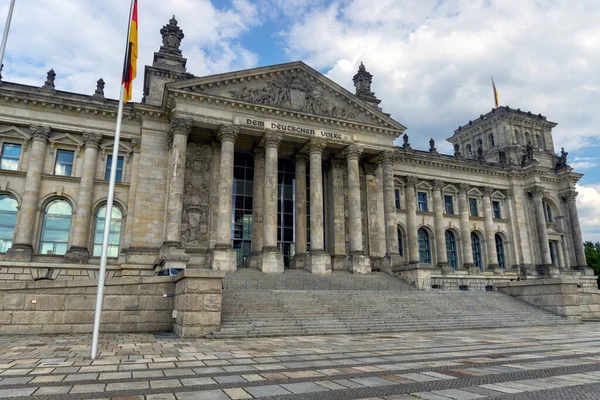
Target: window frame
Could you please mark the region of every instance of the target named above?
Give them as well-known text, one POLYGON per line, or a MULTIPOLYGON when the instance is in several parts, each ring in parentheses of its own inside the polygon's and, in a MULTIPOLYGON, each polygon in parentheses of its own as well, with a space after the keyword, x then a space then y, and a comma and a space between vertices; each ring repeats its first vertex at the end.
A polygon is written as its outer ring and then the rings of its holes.
POLYGON ((458 269, 458 255, 456 243, 456 235, 450 230, 445 230, 445 240, 447 260, 449 265, 454 269, 458 269), (449 235, 453 239, 449 242, 449 235), (452 246, 449 249, 449 244, 452 246), (453 254, 453 257, 450 255, 453 254))
POLYGON ((554 222, 554 217, 552 208, 548 202, 546 200, 542 199, 542 200, 544 215, 545 222, 550 223, 554 222))
POLYGON ((479 235, 475 232, 471 232, 471 240, 473 257, 473 261, 474 265, 481 269, 483 269, 483 256, 482 252, 481 239, 479 235), (476 238, 476 240, 473 239, 476 238))
MULTIPOLYGON (((121 175, 120 179, 116 179, 116 182, 122 182, 124 181, 125 163, 125 156, 123 155, 118 155, 117 158, 117 175, 119 172, 119 166, 118 166, 120 159, 122 162, 120 171, 121 175)), ((112 154, 108 154, 106 158, 105 165, 105 174, 104 179, 105 181, 109 181, 110 177, 110 171, 112 158, 112 154)), ((118 178, 118 174, 116 177, 118 178)))
MULTIPOLYGON (((107 204, 105 202, 97 206, 94 215, 94 221, 92 234, 91 241, 90 252, 92 257, 100 257, 102 254, 95 254, 95 247, 97 244, 95 238, 99 219, 98 215, 103 208, 105 209, 107 204)), ((118 258, 121 250, 121 246, 123 238, 123 229, 125 225, 125 214, 122 207, 116 202, 113 205, 113 212, 116 208, 121 214, 119 236, 119 242, 117 246, 117 255, 115 256, 108 255, 108 258, 118 258)), ((116 246, 109 243, 109 251, 110 247, 114 247, 116 246)), ((111 235, 116 232, 111 231, 110 234, 111 235)), ((104 219, 106 222, 106 214, 104 219)), ((103 234, 103 228, 102 230, 102 236, 103 234)), ((100 245, 103 243, 100 241, 100 245)))
POLYGON ((469 197, 469 216, 472 217, 479 217, 479 208, 478 199, 474 197, 469 197), (473 209, 473 205, 474 203, 475 207, 473 209), (475 213, 472 212, 475 211, 475 213))
POLYGON ((73 177, 75 172, 76 164, 76 157, 77 159, 76 152, 78 150, 72 149, 74 150, 63 148, 56 148, 55 151, 53 173, 54 176, 73 177), (57 174, 57 167, 59 166, 58 161, 59 153, 63 152, 61 153, 68 153, 66 152, 72 153, 73 156, 71 164, 71 171, 70 175, 57 174))
POLYGON ((417 231, 418 237, 419 262, 419 263, 432 265, 431 245, 430 240, 431 240, 431 236, 427 230, 421 227, 417 231), (421 234, 424 233, 426 240, 423 242, 421 234), (424 246, 421 245, 424 244, 424 246))
MULTIPOLYGON (((16 143, 9 141, 3 141, 1 142, 0 153, 0 170, 5 171, 20 171, 23 152, 23 144, 21 143, 16 143), (2 161, 5 159, 4 154, 4 150, 6 145, 11 146, 19 146, 19 156, 18 156, 16 169, 14 169, 2 168, 2 161)), ((14 159, 9 157, 10 160, 14 159)))
POLYGON ((400 226, 397 226, 398 246, 398 253, 400 257, 404 257, 404 252, 403 237, 402 228, 401 230, 400 226))
POLYGON ((493 219, 502 219, 502 205, 500 200, 492 200, 492 211, 493 219))
POLYGON ((401 196, 400 189, 396 188, 394 190, 395 201, 395 205, 397 210, 401 209, 401 196))
POLYGON ((504 240, 500 234, 496 233, 494 236, 495 243, 498 261, 498 265, 505 270, 506 266, 506 255, 504 243, 504 240))
MULTIPOLYGON (((12 247, 14 240, 19 206, 19 202, 17 198, 13 195, 9 193, 0 193, 0 201, 1 201, 7 198, 13 200, 16 204, 14 211, 4 210, 0 210, 0 215, 5 214, 9 214, 14 217, 14 222, 12 228, 12 236, 9 243, 9 239, 0 239, 0 253, 6 253, 7 250, 12 247), (5 244, 6 243, 6 247, 4 251, 1 251, 5 244)), ((0 228, 9 228, 9 225, 0 224, 0 228)), ((0 222, 4 221, 0 217, 0 222)))
POLYGON ((422 192, 418 191, 417 194, 417 211, 423 212, 427 212, 429 211, 428 206, 428 197, 427 192, 422 192), (423 200, 422 202, 421 196, 423 196, 423 200))
POLYGON ((443 194, 444 200, 444 213, 448 215, 455 215, 454 208, 454 196, 450 194, 443 194), (448 205, 450 206, 451 212, 448 212, 448 205), (448 200, 449 198, 450 202, 448 203, 447 199, 448 200))
POLYGON ((51 199, 47 202, 43 210, 41 228, 39 231, 39 239, 37 248, 38 250, 38 254, 45 256, 49 254, 42 252, 42 248, 44 243, 53 243, 53 253, 50 255, 55 255, 64 256, 68 250, 71 242, 71 231, 73 227, 73 206, 70 201, 63 197, 60 197, 51 199), (48 209, 54 204, 59 202, 63 202, 67 204, 70 208, 71 212, 70 214, 52 214, 57 216, 64 215, 64 216, 68 215, 69 221, 69 226, 68 230, 61 230, 68 233, 66 242, 60 241, 61 242, 51 241, 44 241, 44 233, 46 229, 47 225, 47 221, 48 209), (59 254, 55 252, 57 242, 58 243, 66 243, 65 253, 59 254))

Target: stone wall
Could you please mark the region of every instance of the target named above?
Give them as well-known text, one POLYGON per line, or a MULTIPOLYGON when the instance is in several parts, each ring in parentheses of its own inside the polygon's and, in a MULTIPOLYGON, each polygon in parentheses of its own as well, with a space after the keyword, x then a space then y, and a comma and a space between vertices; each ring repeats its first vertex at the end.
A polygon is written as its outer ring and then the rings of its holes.
MULTIPOLYGON (((205 270, 187 270, 174 277, 144 277, 108 279, 106 282, 101 332, 159 332, 172 331, 175 325, 175 331, 183 337, 197 337, 219 328, 221 304, 221 281, 224 274, 217 271, 205 270)), ((92 333, 97 282, 91 279, 77 280, 14 282, 0 282, 0 334, 81 333, 92 333)))
POLYGON ((519 281, 495 283, 496 290, 507 294, 556 314, 572 319, 600 319, 600 293, 597 287, 591 286, 591 279, 581 278, 564 278, 538 279, 519 281))

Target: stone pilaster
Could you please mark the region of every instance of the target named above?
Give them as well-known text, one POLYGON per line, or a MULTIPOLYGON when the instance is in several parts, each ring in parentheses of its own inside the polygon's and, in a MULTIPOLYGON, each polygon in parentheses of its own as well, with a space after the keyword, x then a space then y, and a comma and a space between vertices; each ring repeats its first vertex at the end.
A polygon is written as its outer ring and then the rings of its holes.
POLYGON ((330 219, 329 240, 329 247, 332 259, 332 270, 344 270, 344 263, 347 252, 346 247, 346 232, 345 209, 345 200, 343 194, 345 190, 344 183, 344 175, 346 167, 344 160, 334 158, 329 160, 330 168, 330 176, 329 183, 330 187, 329 206, 332 213, 332 218, 330 219))
POLYGON ((311 232, 311 247, 310 254, 307 265, 309 270, 314 274, 322 275, 331 273, 331 257, 324 249, 324 226, 322 160, 322 154, 326 144, 322 140, 314 139, 309 142, 310 170, 311 185, 310 198, 311 232))
POLYGON ((437 264, 439 268, 441 268, 442 272, 447 273, 452 271, 452 267, 448 267, 448 264, 445 238, 444 219, 444 208, 443 195, 442 191, 445 184, 440 180, 433 180, 433 198, 434 220, 435 237, 436 243, 437 264))
POLYGON ((127 215, 123 245, 125 249, 129 249, 132 243, 133 228, 134 222, 134 214, 136 199, 138 184, 139 169, 141 140, 136 138, 132 139, 133 155, 131 164, 132 168, 130 178, 130 185, 127 206, 128 211, 127 215))
POLYGON ((293 258, 290 263, 292 268, 301 269, 305 267, 307 252, 307 220, 306 197, 307 188, 306 179, 307 156, 303 154, 296 154, 295 159, 295 181, 296 179, 295 193, 295 253, 293 258))
POLYGON ((540 186, 535 186, 529 189, 529 193, 531 194, 533 201, 536 220, 538 243, 540 249, 542 274, 544 274, 545 270, 552 267, 552 262, 546 224, 543 207, 544 188, 540 186))
POLYGON ((382 269, 391 270, 395 266, 400 265, 401 260, 399 256, 398 249, 397 216, 396 218, 394 173, 393 170, 396 153, 394 150, 387 150, 381 153, 380 160, 382 167, 383 190, 384 204, 385 231, 386 245, 386 255, 382 262, 382 269))
POLYGON ((165 240, 161 248, 161 256, 157 263, 164 268, 185 268, 186 265, 190 258, 182 247, 181 240, 181 227, 183 208, 183 198, 186 161, 187 142, 189 134, 191 131, 193 120, 185 118, 172 117, 169 135, 169 144, 171 148, 170 156, 170 175, 168 183, 166 225, 165 240))
POLYGON ((361 206, 361 194, 359 170, 359 158, 363 150, 362 146, 352 144, 345 149, 347 165, 348 197, 349 229, 350 239, 350 254, 346 257, 345 264, 346 268, 356 274, 367 274, 371 272, 371 266, 369 257, 364 255, 363 232, 361 206))
POLYGON ((571 228, 571 232, 574 248, 577 264, 573 269, 583 271, 587 274, 593 274, 587 264, 584 245, 581 231, 576 202, 576 198, 578 194, 575 190, 570 190, 563 195, 563 199, 567 204, 571 228))
POLYGON ((471 238, 471 233, 469 221, 469 215, 468 192, 471 186, 463 183, 459 185, 459 203, 461 244, 462 250, 462 261, 463 263, 462 268, 468 269, 475 267, 473 259, 473 254, 471 238))
POLYGON ((420 260, 418 243, 417 222, 417 217, 416 213, 417 209, 416 186, 418 182, 418 178, 414 176, 408 176, 406 179, 406 186, 405 190, 406 194, 407 223, 407 227, 409 258, 409 264, 414 265, 419 264, 420 260))
POLYGON ((483 190, 482 205, 484 217, 484 226, 486 246, 488 261, 488 268, 493 270, 499 272, 500 268, 498 262, 498 256, 495 241, 493 217, 493 213, 491 200, 491 196, 493 192, 493 188, 489 187, 484 187, 483 190))
POLYGON ((6 260, 25 261, 30 261, 33 250, 33 237, 36 214, 38 207, 41 179, 42 175, 47 143, 51 131, 50 127, 44 126, 30 126, 32 143, 29 152, 29 160, 25 182, 25 187, 19 214, 18 223, 15 230, 15 239, 12 247, 7 251, 6 260))
POLYGON ((260 256, 264 243, 264 194, 265 172, 265 148, 261 146, 256 146, 253 151, 254 157, 253 199, 252 222, 252 251, 248 263, 250 268, 258 268, 260 263, 260 256))
POLYGON ((211 268, 216 270, 229 271, 233 271, 237 270, 236 254, 232 247, 231 229, 232 213, 233 179, 234 146, 239 133, 239 126, 231 125, 220 125, 218 133, 218 138, 221 143, 220 174, 216 238, 216 242, 211 259, 211 268))
MULTIPOLYGON (((65 255, 65 262, 87 263, 89 255, 88 247, 89 233, 89 229, 92 224, 91 213, 92 201, 97 157, 99 145, 103 134, 91 132, 83 132, 84 146, 83 168, 78 192, 76 213, 74 217, 72 242, 71 246, 65 255)), ((106 221, 111 221, 110 216, 106 216, 106 221)))
POLYGON ((268 132, 264 135, 265 149, 264 197, 264 209, 263 216, 264 220, 263 229, 263 238, 264 242, 261 254, 260 269, 266 273, 282 273, 284 269, 283 255, 277 246, 277 193, 278 171, 278 151, 282 138, 282 134, 275 132, 268 132))

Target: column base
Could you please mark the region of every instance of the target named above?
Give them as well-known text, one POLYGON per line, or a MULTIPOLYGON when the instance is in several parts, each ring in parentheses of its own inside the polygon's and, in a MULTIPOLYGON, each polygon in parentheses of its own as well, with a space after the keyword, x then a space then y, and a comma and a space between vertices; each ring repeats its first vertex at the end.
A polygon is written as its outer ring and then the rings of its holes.
POLYGON ((347 256, 346 256, 344 261, 345 269, 355 274, 359 274, 364 275, 371 273, 371 262, 369 257, 362 254, 352 254, 347 256))
POLYGON ((306 266, 307 257, 307 253, 296 253, 290 262, 290 269, 304 269, 306 266))
POLYGON ((237 254, 234 249, 230 246, 221 246, 217 245, 214 249, 211 256, 210 263, 211 268, 214 270, 229 272, 236 271, 237 269, 237 254))
POLYGON ((542 276, 546 277, 551 276, 557 276, 560 274, 560 270, 552 264, 542 264, 544 265, 540 265, 536 268, 539 275, 542 276))
POLYGON ((84 247, 74 246, 69 248, 64 257, 64 262, 75 263, 85 264, 88 262, 89 254, 88 249, 84 247))
POLYGON ((439 268, 443 275, 447 275, 452 274, 455 272, 455 269, 451 267, 448 263, 438 263, 437 267, 439 268))
POLYGON ((14 244, 7 252, 5 258, 8 261, 31 261, 33 250, 32 246, 28 244, 14 244))
POLYGON ((415 263, 417 264, 410 264, 402 266, 398 271, 398 275, 403 278, 413 286, 418 289, 423 290, 431 290, 431 276, 434 271, 435 267, 431 265, 423 264, 415 263))
POLYGON ((393 268, 401 265, 402 263, 402 259, 399 254, 388 254, 380 260, 380 269, 385 272, 390 273, 392 272, 393 268))
POLYGON ((181 269, 185 269, 189 260, 190 260, 190 256, 186 254, 185 250, 180 243, 176 242, 165 242, 161 247, 159 253, 159 257, 155 260, 154 266, 160 269, 176 268, 181 269))
POLYGON ((573 266, 571 269, 574 271, 580 272, 582 274, 580 275, 589 276, 594 276, 594 272, 592 268, 591 268, 586 265, 582 265, 584 266, 573 266))
POLYGON ((312 274, 319 275, 329 275, 332 273, 331 256, 330 254, 323 251, 317 252, 310 252, 307 261, 307 268, 312 274))
POLYGON ((261 256, 260 252, 252 252, 250 256, 246 261, 246 263, 245 267, 248 268, 259 269, 261 256))
POLYGON ((464 264, 462 268, 467 270, 469 275, 477 275, 482 273, 482 271, 479 267, 474 264, 464 264))
POLYGON ((282 252, 275 248, 263 248, 263 250, 261 253, 260 264, 259 269, 264 273, 284 273, 284 265, 283 256, 282 252))
POLYGON ((345 269, 345 265, 344 261, 346 257, 346 254, 342 255, 336 254, 338 255, 332 255, 331 258, 332 269, 335 271, 342 271, 345 269))

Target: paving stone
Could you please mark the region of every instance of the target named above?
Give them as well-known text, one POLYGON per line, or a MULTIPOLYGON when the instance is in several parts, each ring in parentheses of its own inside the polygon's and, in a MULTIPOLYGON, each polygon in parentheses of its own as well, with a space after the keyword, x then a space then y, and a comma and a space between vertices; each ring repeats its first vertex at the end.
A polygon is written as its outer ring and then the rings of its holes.
POLYGON ((217 383, 222 384, 243 383, 248 382, 242 377, 237 375, 234 375, 230 376, 218 376, 213 378, 217 383))
POLYGON ((384 386, 397 384, 395 382, 377 377, 367 377, 365 378, 357 378, 349 379, 352 381, 359 384, 370 387, 384 386))
POLYGON ((64 394, 69 393, 69 392, 72 388, 72 386, 49 386, 45 387, 41 387, 35 391, 35 395, 45 395, 64 394))
POLYGON ((457 389, 446 389, 442 390, 435 390, 431 393, 437 394, 448 397, 452 399, 459 400, 469 400, 476 399, 485 398, 485 396, 457 389))
POLYGON ((309 393, 316 392, 322 392, 329 391, 329 389, 311 382, 306 382, 302 383, 280 384, 283 388, 295 394, 309 393))
POLYGON ((232 388, 230 389, 223 389, 223 390, 227 396, 233 400, 251 399, 253 397, 248 393, 240 388, 232 388))
POLYGON ((105 388, 105 384, 88 384, 86 385, 74 385, 72 388, 70 393, 74 394, 81 393, 103 392, 105 388))
POLYGON ((171 379, 169 380, 162 380, 150 381, 150 385, 152 389, 158 388, 177 387, 181 387, 182 385, 180 381, 175 379, 171 379))
POLYGON ((37 388, 28 388, 18 389, 14 388, 16 389, 0 389, 0 398, 8 398, 17 397, 28 396, 32 394, 37 388))
POLYGON ((174 394, 155 394, 151 395, 146 395, 146 400, 176 400, 176 398, 174 394))
POLYGON ((186 392, 176 393, 177 400, 230 400, 229 396, 226 395, 223 391, 219 390, 212 390, 208 391, 186 392))
POLYGON ((267 386, 249 387, 243 388, 254 397, 259 398, 272 396, 287 395, 291 393, 278 385, 265 385, 267 386))

